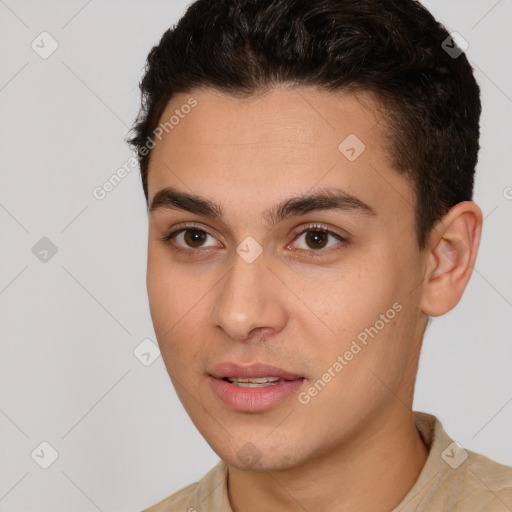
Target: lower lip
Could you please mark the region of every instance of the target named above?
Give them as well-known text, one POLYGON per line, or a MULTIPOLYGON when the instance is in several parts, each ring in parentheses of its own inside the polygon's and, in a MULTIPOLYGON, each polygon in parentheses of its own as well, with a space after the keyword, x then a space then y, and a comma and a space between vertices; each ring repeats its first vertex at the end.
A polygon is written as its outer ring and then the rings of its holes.
POLYGON ((210 376, 210 378, 214 392, 222 401, 225 405, 234 410, 248 412, 259 412, 268 410, 276 406, 298 390, 303 385, 304 379, 300 379, 289 381, 284 381, 277 384, 261 387, 240 387, 221 379, 210 376))

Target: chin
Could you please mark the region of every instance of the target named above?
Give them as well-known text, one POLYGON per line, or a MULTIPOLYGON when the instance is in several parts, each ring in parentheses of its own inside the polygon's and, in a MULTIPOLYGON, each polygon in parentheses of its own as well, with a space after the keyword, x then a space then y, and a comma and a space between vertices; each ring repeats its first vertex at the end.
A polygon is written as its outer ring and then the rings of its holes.
POLYGON ((230 439, 228 446, 215 446, 209 442, 210 445, 217 454, 228 466, 244 471, 283 471, 294 467, 301 463, 301 459, 297 451, 297 443, 291 442, 287 445, 280 441, 272 443, 264 439, 266 434, 259 437, 255 436, 252 441, 249 435, 241 440, 230 439))

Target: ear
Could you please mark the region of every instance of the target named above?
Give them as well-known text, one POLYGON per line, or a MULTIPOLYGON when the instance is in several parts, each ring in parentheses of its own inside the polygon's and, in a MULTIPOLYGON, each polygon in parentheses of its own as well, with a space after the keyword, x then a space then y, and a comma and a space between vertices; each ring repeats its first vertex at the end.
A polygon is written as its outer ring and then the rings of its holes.
POLYGON ((466 201, 457 204, 443 217, 433 229, 429 240, 428 253, 428 259, 421 303, 421 310, 427 315, 435 317, 443 315, 455 307, 460 300, 473 271, 480 242, 483 221, 481 209, 472 201, 466 201))

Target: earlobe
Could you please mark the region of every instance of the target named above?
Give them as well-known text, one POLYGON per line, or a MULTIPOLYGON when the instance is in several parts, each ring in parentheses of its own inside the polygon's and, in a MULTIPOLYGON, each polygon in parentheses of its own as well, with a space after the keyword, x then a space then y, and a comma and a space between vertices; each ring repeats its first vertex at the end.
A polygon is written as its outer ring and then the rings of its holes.
POLYGON ((482 224, 482 214, 480 209, 473 201, 466 201, 456 205, 441 219, 432 232, 430 240, 429 257, 426 272, 421 305, 423 313, 433 317, 443 315, 455 307, 460 300, 472 273, 475 262, 480 241, 482 224))

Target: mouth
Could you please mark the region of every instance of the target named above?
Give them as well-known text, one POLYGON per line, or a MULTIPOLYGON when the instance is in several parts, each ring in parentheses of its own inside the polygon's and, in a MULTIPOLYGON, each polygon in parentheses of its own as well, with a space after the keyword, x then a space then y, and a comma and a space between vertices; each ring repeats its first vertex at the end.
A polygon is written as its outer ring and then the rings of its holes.
POLYGON ((302 376, 277 367, 261 363, 256 363, 244 366, 228 362, 215 366, 209 373, 212 388, 215 394, 225 406, 236 411, 251 412, 260 412, 268 410, 277 406, 288 399, 300 389, 306 379, 302 376))
POLYGON ((268 377, 247 379, 239 378, 229 378, 225 377, 223 380, 232 384, 239 387, 252 388, 258 388, 272 386, 286 381, 286 379, 282 379, 278 377, 268 377))
POLYGON ((261 384, 267 382, 274 382, 280 380, 296 380, 304 377, 275 366, 262 363, 253 363, 249 365, 241 365, 231 362, 224 362, 218 364, 211 369, 209 373, 212 377, 231 380, 238 382, 251 382, 257 384, 261 384))

